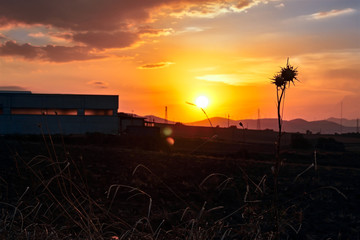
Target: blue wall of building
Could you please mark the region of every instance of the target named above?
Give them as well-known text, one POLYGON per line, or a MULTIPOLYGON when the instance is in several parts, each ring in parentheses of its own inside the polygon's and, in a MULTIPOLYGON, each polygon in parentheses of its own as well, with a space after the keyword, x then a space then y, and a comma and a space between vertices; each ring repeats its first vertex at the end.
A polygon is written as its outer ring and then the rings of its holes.
POLYGON ((0 92, 0 134, 40 134, 44 133, 59 134, 79 134, 95 132, 110 134, 117 134, 119 131, 119 120, 117 115, 118 103, 118 96, 114 95, 86 95, 64 94, 34 94, 26 92, 22 93, 0 92))

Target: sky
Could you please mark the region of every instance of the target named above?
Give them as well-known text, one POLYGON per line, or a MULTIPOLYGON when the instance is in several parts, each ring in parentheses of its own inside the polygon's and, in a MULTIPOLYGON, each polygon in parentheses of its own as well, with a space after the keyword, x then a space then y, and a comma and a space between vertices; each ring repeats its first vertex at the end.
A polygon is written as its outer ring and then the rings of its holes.
POLYGON ((209 104, 205 110, 209 117, 228 117, 235 119, 257 118, 259 111, 261 119, 276 117, 276 89, 270 80, 288 61, 299 71, 298 82, 287 90, 285 98, 284 119, 302 118, 311 121, 341 116, 342 104, 342 117, 350 119, 360 118, 360 0, 153 0, 69 0, 59 1, 37 0, 0 0, 0 90, 30 91, 38 93, 103 94, 119 95, 119 111, 141 115, 155 115, 164 118, 166 105, 168 120, 180 122, 189 122, 204 119, 204 113, 198 108, 185 102, 195 103, 197 97, 203 95, 209 97, 209 104))

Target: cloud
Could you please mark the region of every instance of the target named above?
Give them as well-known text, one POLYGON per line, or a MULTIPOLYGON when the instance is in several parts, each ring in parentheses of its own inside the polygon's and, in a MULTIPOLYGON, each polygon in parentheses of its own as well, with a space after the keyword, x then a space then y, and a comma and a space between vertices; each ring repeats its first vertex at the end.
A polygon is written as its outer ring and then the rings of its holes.
MULTIPOLYGON (((188 16, 201 16, 210 17, 229 12, 240 12, 266 0, 141 0, 134 1, 98 0, 90 0, 84 1, 78 0, 70 1, 22 0, 2 0, 0 4, 0 31, 6 31, 17 28, 18 33, 22 27, 29 38, 25 44, 22 39, 14 39, 23 35, 18 34, 4 43, 0 47, 0 56, 21 56, 27 59, 36 59, 60 62, 64 61, 81 60, 96 58, 92 52, 101 50, 126 48, 136 46, 151 37, 165 36, 174 33, 173 29, 165 27, 161 29, 148 26, 159 18, 171 15, 179 17, 188 16), (42 30, 29 33, 29 28, 37 28, 42 30), (20 45, 15 42, 24 43, 20 45)), ((0 42, 5 40, 0 35, 0 42)))
POLYGON ((147 64, 143 65, 137 68, 142 69, 153 69, 164 68, 169 66, 175 63, 172 62, 158 62, 160 63, 147 64))
POLYGON ((149 26, 142 26, 144 27, 139 27, 138 32, 141 36, 166 36, 174 33, 174 30, 172 28, 160 29, 153 28, 149 26))
POLYGON ((69 32, 49 32, 48 35, 48 37, 51 43, 57 45, 64 45, 69 46, 73 45, 73 34, 69 32))
POLYGON ((0 56, 19 56, 29 60, 44 60, 54 62, 64 62, 78 60, 84 60, 95 59, 104 57, 105 56, 96 55, 91 53, 88 48, 84 47, 76 46, 72 47, 60 46, 48 45, 44 47, 33 46, 27 43, 23 44, 19 44, 13 41, 8 41, 0 45, 0 56))
POLYGON ((48 45, 45 47, 41 47, 41 49, 43 53, 40 57, 45 60, 55 62, 59 62, 78 61, 85 60, 98 59, 106 57, 106 56, 94 53, 86 47, 76 46, 72 47, 60 46, 48 45))
POLYGON ((0 91, 29 91, 25 88, 20 86, 16 86, 14 85, 12 86, 0 86, 0 91))
POLYGON ((36 38, 41 38, 45 37, 45 34, 41 32, 36 32, 38 33, 33 33, 27 34, 31 37, 36 38))
POLYGON ((220 82, 231 85, 241 85, 241 80, 239 76, 235 74, 211 74, 209 75, 199 76, 195 78, 202 80, 213 82, 220 82))
POLYGON ((78 33, 73 35, 73 40, 79 42, 83 43, 90 47, 99 48, 97 49, 112 48, 122 48, 129 47, 136 43, 139 39, 139 35, 129 32, 120 31, 118 32, 109 33, 107 32, 96 32, 78 33))
POLYGON ((0 25, 4 25, 18 23, 31 25, 38 24, 76 31, 114 31, 125 30, 136 24, 151 22, 156 15, 160 12, 164 14, 176 12, 186 14, 212 14, 218 11, 222 12, 227 11, 232 8, 241 9, 266 1, 262 0, 169 0, 165 1, 161 0, 116 1, 112 0, 105 1, 101 0, 92 0, 82 1, 76 0, 72 1, 20 0, 14 1, 8 0, 0 1, 0 25))
POLYGON ((350 14, 355 12, 356 10, 352 8, 345 8, 347 9, 343 9, 337 10, 339 9, 335 9, 328 11, 324 11, 315 13, 308 16, 308 19, 313 19, 317 20, 322 19, 336 17, 338 16, 350 14))
POLYGON ((227 4, 221 4, 223 5, 212 3, 207 3, 209 4, 198 5, 194 4, 190 4, 184 7, 182 10, 178 11, 174 11, 169 14, 171 16, 178 18, 188 17, 205 18, 213 18, 217 16, 225 13, 232 12, 231 7, 233 5, 227 4))
POLYGON ((238 9, 239 9, 243 10, 248 8, 255 4, 257 4, 257 2, 250 0, 240 0, 236 5, 235 7, 238 9))
POLYGON ((172 11, 169 15, 176 17, 182 17, 186 16, 190 17, 213 18, 219 15, 234 12, 241 12, 245 11, 250 8, 259 4, 260 3, 268 3, 264 0, 227 0, 223 1, 219 0, 209 1, 204 0, 204 1, 199 0, 197 1, 182 1, 183 5, 172 11))
POLYGON ((208 27, 205 28, 193 26, 191 27, 186 27, 183 29, 182 30, 178 30, 175 34, 176 35, 178 35, 186 33, 193 33, 202 32, 208 29, 211 29, 208 27))
POLYGON ((210 82, 218 82, 236 86, 250 85, 254 85, 263 84, 264 80, 260 78, 258 78, 257 73, 254 73, 250 71, 246 72, 233 73, 225 74, 210 74, 196 77, 196 79, 202 80, 210 82))
MULTIPOLYGON (((251 8, 260 4, 260 3, 267 4, 270 2, 278 2, 282 0, 239 0, 235 6, 233 8, 235 12, 241 12, 246 11, 246 10, 251 8)), ((284 7, 284 4, 282 3, 280 3, 275 6, 275 7, 279 8, 284 7)))
POLYGON ((94 87, 103 89, 108 88, 108 84, 107 82, 99 81, 91 81, 86 84, 88 84, 94 86, 94 87))
POLYGON ((0 22, 3 26, 6 23, 22 23, 31 25, 38 24, 48 25, 65 29, 80 30, 115 30, 123 28, 130 21, 144 21, 149 18, 148 7, 152 7, 156 1, 103 1, 99 0, 79 1, 54 1, 36 0, 30 1, 24 0, 20 0, 16 2, 10 0, 0 1, 0 15, 4 17, 0 22))
POLYGON ((14 55, 21 56, 27 59, 33 59, 40 55, 40 48, 38 48, 34 47, 27 43, 25 44, 20 45, 13 41, 8 41, 6 42, 0 46, 0 56, 9 56, 14 55))
POLYGON ((7 39, 6 36, 1 33, 0 34, 0 41, 7 39))

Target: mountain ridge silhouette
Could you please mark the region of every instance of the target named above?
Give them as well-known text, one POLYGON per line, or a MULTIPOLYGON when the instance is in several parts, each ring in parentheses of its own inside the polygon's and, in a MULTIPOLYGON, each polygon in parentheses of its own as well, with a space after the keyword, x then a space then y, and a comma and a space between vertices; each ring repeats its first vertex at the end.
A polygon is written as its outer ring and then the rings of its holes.
MULTIPOLYGON (((308 132, 325 134, 346 133, 352 133, 357 132, 356 121, 358 120, 341 119, 342 125, 339 125, 340 119, 336 118, 330 118, 322 120, 309 121, 299 118, 295 119, 289 120, 283 120, 283 131, 288 132, 295 132, 306 133, 308 132), (351 127, 346 125, 351 124, 351 127)), ((209 119, 211 120, 213 126, 223 127, 234 126, 241 129, 240 122, 241 122, 244 128, 253 129, 258 129, 258 119, 243 119, 237 120, 229 119, 221 117, 213 117, 209 119)), ((259 119, 260 125, 260 130, 269 129, 276 131, 278 130, 278 123, 276 118, 263 118, 259 119)), ((208 119, 204 119, 199 121, 183 123, 184 125, 193 126, 201 126, 210 127, 208 119)), ((165 123, 165 119, 152 115, 143 116, 149 121, 159 123, 165 123)), ((174 124, 177 122, 168 120, 167 123, 170 124, 174 124)))

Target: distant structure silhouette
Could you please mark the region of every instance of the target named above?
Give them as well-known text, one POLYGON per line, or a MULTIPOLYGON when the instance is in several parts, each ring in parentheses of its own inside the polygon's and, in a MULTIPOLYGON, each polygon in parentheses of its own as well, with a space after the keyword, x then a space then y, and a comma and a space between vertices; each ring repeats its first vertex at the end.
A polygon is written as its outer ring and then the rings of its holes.
POLYGON ((257 124, 257 130, 260 130, 261 129, 260 118, 260 109, 258 109, 258 113, 257 124))
POLYGON ((165 107, 165 122, 167 125, 168 121, 168 111, 167 113, 168 110, 166 105, 165 107))
POLYGON ((357 117, 357 133, 359 133, 359 119, 357 117))
POLYGON ((343 102, 341 102, 341 106, 340 119, 340 134, 342 134, 343 126, 342 122, 343 118, 343 102))

